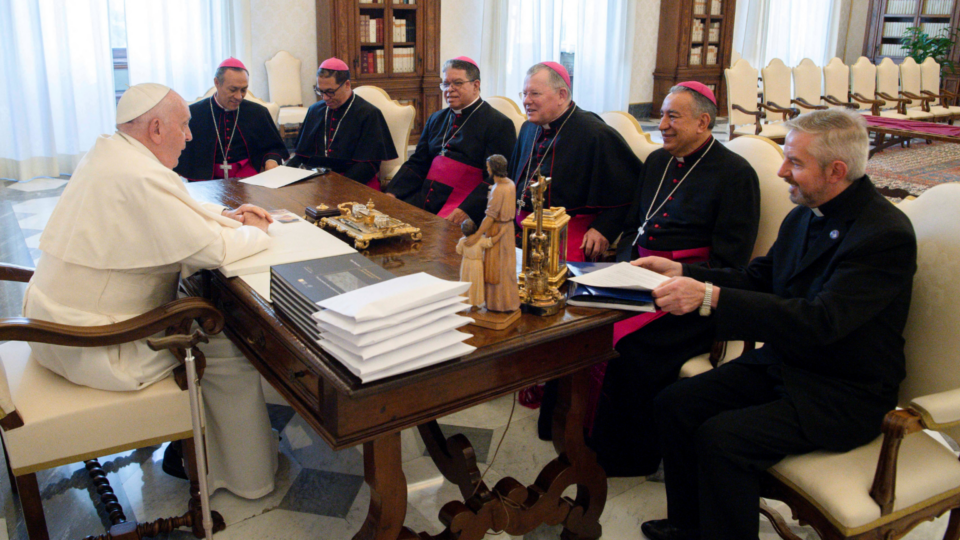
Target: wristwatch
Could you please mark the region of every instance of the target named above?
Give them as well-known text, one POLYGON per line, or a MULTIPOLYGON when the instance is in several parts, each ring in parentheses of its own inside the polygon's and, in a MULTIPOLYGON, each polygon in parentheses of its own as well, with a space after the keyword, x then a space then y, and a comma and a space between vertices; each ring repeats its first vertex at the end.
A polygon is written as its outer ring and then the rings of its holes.
POLYGON ((711 282, 705 282, 705 291, 704 296, 699 312, 700 315, 705 317, 711 315, 712 310, 711 305, 713 293, 713 286, 711 282))

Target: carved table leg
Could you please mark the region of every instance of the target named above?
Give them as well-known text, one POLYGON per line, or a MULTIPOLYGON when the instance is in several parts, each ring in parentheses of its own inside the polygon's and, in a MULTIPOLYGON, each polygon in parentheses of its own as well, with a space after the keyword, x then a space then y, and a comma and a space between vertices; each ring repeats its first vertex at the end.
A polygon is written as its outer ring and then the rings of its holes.
POLYGON ((459 486, 464 501, 475 495, 484 498, 489 497, 489 490, 481 480, 481 474, 477 465, 475 451, 467 438, 461 434, 457 434, 447 439, 443 435, 438 423, 434 420, 418 426, 419 432, 435 465, 447 480, 459 486))
POLYGON ((367 516, 361 528, 353 538, 355 540, 376 540, 417 539, 416 535, 403 526, 407 503, 407 489, 405 477, 402 470, 400 432, 383 436, 371 442, 364 443, 363 449, 365 480, 370 488, 370 504, 367 516))

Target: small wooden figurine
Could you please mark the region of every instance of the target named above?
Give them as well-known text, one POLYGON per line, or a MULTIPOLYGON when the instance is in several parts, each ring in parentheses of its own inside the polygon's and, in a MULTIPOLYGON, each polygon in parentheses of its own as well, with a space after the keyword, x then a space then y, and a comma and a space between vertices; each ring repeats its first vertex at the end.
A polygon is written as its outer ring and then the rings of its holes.
POLYGON ((501 155, 492 155, 487 160, 488 171, 494 182, 489 194, 486 216, 476 232, 468 237, 464 243, 465 247, 470 247, 485 237, 491 239, 491 247, 487 249, 484 259, 485 304, 487 309, 471 315, 479 326, 496 329, 504 329, 519 318, 520 297, 516 271, 516 258, 513 221, 516 215, 516 187, 512 180, 507 177, 507 160, 501 155))
POLYGON ((492 246, 492 239, 487 237, 482 238, 472 246, 465 246, 468 237, 477 231, 477 225, 471 220, 467 219, 461 225, 461 230, 465 236, 456 245, 456 252, 462 256, 460 272, 460 281, 472 283, 467 294, 469 304, 478 309, 484 306, 484 251, 492 246))

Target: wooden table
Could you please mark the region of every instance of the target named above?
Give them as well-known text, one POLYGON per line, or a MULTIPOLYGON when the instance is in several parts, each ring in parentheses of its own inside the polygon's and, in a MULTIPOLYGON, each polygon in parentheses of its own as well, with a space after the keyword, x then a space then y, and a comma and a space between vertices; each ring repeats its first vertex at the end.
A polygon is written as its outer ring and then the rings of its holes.
POLYGON ((896 119, 897 126, 892 124, 889 118, 865 115, 868 133, 874 133, 874 143, 869 152, 869 157, 891 146, 897 145, 915 139, 954 143, 960 143, 960 135, 956 134, 957 128, 940 124, 932 124, 920 121, 896 119), (955 133, 946 133, 934 132, 927 130, 927 125, 939 130, 944 130, 948 128, 955 133))
MULTIPOLYGON (((262 374, 335 451, 363 443, 365 479, 372 493, 368 516, 354 539, 437 538, 481 539, 489 528, 520 536, 542 523, 564 525, 564 539, 593 539, 602 535, 598 520, 606 502, 606 476, 583 441, 583 420, 590 365, 617 356, 612 347, 612 323, 624 318, 621 312, 570 307, 553 317, 522 316, 518 323, 503 332, 467 326, 477 350, 466 357, 365 385, 291 325, 278 318, 272 306, 239 279, 208 271, 197 287, 203 295, 215 301, 227 318, 226 332, 262 374), (560 395, 553 421, 557 458, 550 462, 529 486, 508 476, 491 488, 482 483, 472 447, 462 434, 444 439, 435 419, 553 378, 560 378, 560 395), (443 477, 458 485, 464 500, 446 503, 438 516, 447 528, 439 536, 417 535, 403 526, 407 500, 406 482, 401 466, 400 431, 416 425, 443 477), (577 485, 575 500, 561 496, 569 485, 577 485)), ((458 280, 460 259, 454 252, 460 229, 442 219, 333 174, 274 190, 233 182, 213 181, 190 184, 189 191, 198 199, 234 207, 247 201, 272 210, 284 208, 301 214, 307 205, 374 201, 377 209, 423 229, 422 243, 397 238, 373 246, 362 254, 399 276, 423 271, 444 279, 458 280)))

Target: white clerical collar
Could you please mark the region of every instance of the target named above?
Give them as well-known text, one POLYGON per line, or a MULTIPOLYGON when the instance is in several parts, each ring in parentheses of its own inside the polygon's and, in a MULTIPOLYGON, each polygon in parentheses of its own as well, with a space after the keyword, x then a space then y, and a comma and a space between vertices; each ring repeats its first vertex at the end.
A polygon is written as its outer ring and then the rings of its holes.
POLYGON ((459 115, 462 111, 476 103, 480 98, 479 94, 472 103, 460 109, 455 109, 451 108, 451 109, 455 114, 459 115))
POLYGON ((823 217, 824 214, 818 209, 820 208, 811 208, 812 211, 816 217, 823 217))
POLYGON ((217 95, 215 92, 211 97, 215 105, 222 110, 226 112, 236 112, 236 110, 231 111, 226 109, 225 107, 221 105, 217 99, 217 95))

